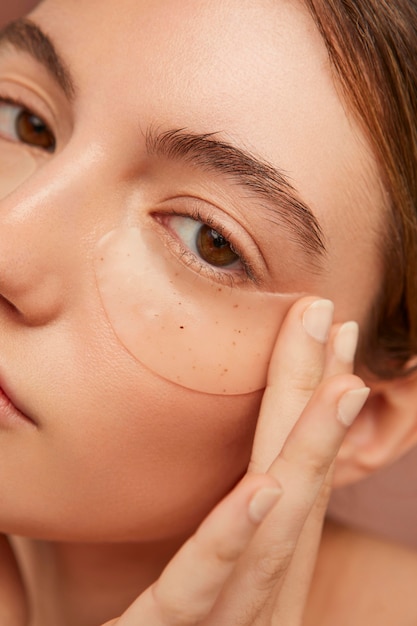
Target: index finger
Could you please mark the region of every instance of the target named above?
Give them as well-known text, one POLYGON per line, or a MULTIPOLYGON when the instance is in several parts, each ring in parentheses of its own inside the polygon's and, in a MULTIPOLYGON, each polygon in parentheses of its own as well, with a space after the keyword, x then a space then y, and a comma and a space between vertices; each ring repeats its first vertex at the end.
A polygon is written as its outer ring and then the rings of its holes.
POLYGON ((333 319, 333 303, 329 300, 308 296, 297 301, 290 310, 285 319, 276 342, 269 369, 267 385, 264 394, 248 472, 265 472, 282 448, 285 441, 322 377, 325 359, 325 347, 330 331, 333 319))

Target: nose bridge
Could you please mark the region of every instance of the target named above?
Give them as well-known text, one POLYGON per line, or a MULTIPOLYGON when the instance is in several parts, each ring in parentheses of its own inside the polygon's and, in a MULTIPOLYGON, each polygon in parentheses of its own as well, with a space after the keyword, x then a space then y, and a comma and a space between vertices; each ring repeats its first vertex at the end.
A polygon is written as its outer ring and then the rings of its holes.
POLYGON ((78 277, 83 265, 83 259, 81 242, 85 236, 85 228, 83 206, 88 205, 92 195, 100 161, 99 154, 91 148, 81 153, 58 155, 38 166, 37 171, 16 189, 0 201, 0 294, 3 304, 6 300, 26 323, 33 325, 46 323, 58 315, 75 285, 74 278, 78 277))

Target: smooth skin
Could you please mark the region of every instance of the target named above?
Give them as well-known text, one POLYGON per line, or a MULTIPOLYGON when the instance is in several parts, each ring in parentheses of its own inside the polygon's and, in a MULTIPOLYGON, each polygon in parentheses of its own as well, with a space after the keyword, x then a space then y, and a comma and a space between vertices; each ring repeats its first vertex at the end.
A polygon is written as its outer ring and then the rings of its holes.
MULTIPOLYGON (((32 626, 96 626, 117 618, 121 624, 245 624, 299 626, 305 606, 307 625, 359 624, 354 606, 338 593, 343 588, 351 599, 362 592, 369 573, 362 567, 360 575, 339 579, 325 557, 330 544, 336 565, 346 540, 328 525, 318 548, 331 481, 329 472, 347 429, 336 418, 345 393, 365 386, 352 372, 353 348, 345 358, 340 323, 354 319, 364 328, 381 279, 380 237, 384 222, 384 197, 372 153, 335 87, 323 43, 302 3, 281 1, 252 3, 124 0, 122 9, 111 0, 45 0, 31 17, 52 38, 75 82, 72 97, 67 97, 44 64, 10 46, 0 51, 0 96, 21 101, 44 121, 58 142, 53 153, 23 143, 7 125, 1 130, 1 151, 16 150, 37 160, 36 173, 0 203, 1 382, 37 426, 2 429, 0 464, 0 529, 10 536, 26 586, 24 595, 10 551, 4 557, 4 607, 15 614, 15 624, 25 624, 25 594, 32 626), (257 279, 256 287, 239 272, 232 274, 238 289, 316 294, 335 303, 335 324, 328 345, 305 332, 305 313, 312 300, 297 301, 279 332, 266 391, 234 397, 197 393, 156 376, 133 357, 116 338, 98 293, 93 261, 97 243, 107 233, 127 221, 154 230, 176 259, 181 256, 172 215, 190 214, 196 198, 202 215, 225 224, 249 258, 257 279), (236 181, 190 163, 147 155, 144 132, 148 129, 188 128, 192 133, 212 133, 287 173, 299 196, 309 204, 323 231, 327 254, 314 264, 290 216, 275 215, 236 181), (248 515, 251 499, 262 486, 283 489, 277 506, 261 526, 248 515), (308 592, 318 550, 318 569, 313 577, 313 590, 331 589, 338 604, 314 606, 308 592), (193 540, 185 543, 218 502, 232 492, 204 523, 193 540)), ((415 406, 415 380, 398 385, 372 382, 372 391, 334 465, 334 484, 340 485, 368 474, 409 448, 416 441, 416 416, 406 408, 415 406)), ((415 598, 394 586, 413 568, 414 558, 389 550, 389 577, 367 590, 368 609, 380 604, 380 593, 410 618, 415 598)), ((388 554, 382 546, 353 539, 361 554, 388 554)))

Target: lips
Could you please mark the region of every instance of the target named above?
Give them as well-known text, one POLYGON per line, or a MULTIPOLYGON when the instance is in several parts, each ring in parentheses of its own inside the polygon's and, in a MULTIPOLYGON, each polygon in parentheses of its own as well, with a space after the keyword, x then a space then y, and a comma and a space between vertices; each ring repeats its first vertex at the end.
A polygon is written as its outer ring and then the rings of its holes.
POLYGON ((9 426, 15 425, 22 421, 33 426, 37 424, 23 411, 23 407, 20 406, 12 391, 6 387, 4 381, 0 381, 0 426, 2 424, 9 426))

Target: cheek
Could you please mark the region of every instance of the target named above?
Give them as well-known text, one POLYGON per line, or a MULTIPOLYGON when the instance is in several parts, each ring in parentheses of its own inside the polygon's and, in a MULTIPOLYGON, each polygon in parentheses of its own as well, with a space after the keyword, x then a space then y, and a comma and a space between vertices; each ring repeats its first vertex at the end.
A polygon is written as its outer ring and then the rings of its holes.
POLYGON ((19 533, 48 539, 72 541, 152 541, 188 533, 236 482, 245 470, 248 462, 261 394, 257 393, 240 396, 217 396, 186 390, 155 375, 132 359, 114 342, 107 342, 106 352, 98 352, 92 343, 85 345, 89 353, 96 352, 96 362, 83 365, 67 357, 60 371, 56 366, 51 387, 55 392, 43 414, 44 420, 37 440, 19 446, 19 461, 14 462, 18 451, 10 449, 11 459, 0 464, 15 475, 30 477, 29 483, 22 482, 9 493, 6 476, 2 501, 8 500, 3 511, 18 511, 13 519, 25 520, 25 527, 18 529, 19 533), (57 389, 61 400, 57 401, 57 389))
POLYGON ((124 347, 142 364, 165 379, 186 388, 212 394, 232 395, 249 393, 265 387, 267 369, 275 339, 286 312, 297 296, 258 292, 235 288, 206 278, 191 270, 166 249, 157 235, 149 228, 122 227, 109 233, 98 243, 95 262, 96 278, 104 309, 114 333, 124 347), (262 311, 262 323, 258 322, 262 311))
MULTIPOLYGON (((138 387, 127 391, 125 406, 119 406, 117 420, 112 410, 102 416, 101 431, 95 425, 85 434, 93 444, 86 457, 83 473, 91 478, 97 508, 102 508, 104 502, 111 502, 105 523, 107 529, 137 538, 156 539, 192 528, 239 478, 247 466, 260 398, 258 393, 239 397, 218 397, 182 389, 155 377, 143 370, 142 391, 138 394, 138 387), (105 481, 101 472, 97 473, 97 468, 104 469, 105 481)), ((74 448, 85 449, 85 439, 74 442, 74 448)), ((91 492, 86 500, 91 504, 91 492)))
MULTIPOLYGON (((123 531, 137 537, 137 531, 151 540, 192 528, 235 483, 245 470, 248 462, 260 398, 259 394, 237 397, 220 398, 177 388, 161 380, 154 384, 154 388, 148 385, 132 409, 127 411, 124 423, 106 433, 99 452, 91 466, 93 481, 97 466, 108 464, 111 469, 111 492, 115 495, 124 517, 123 531)), ((113 511, 110 523, 116 528, 121 516, 113 511)), ((101 485, 109 494, 109 480, 101 485)), ((149 378, 145 373, 144 380, 149 378)))

